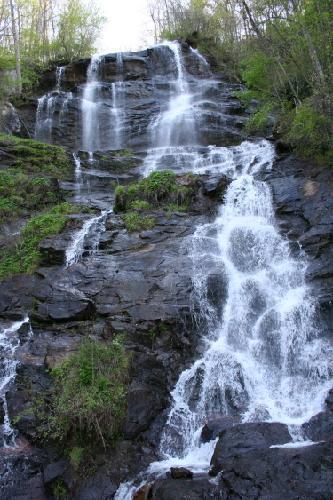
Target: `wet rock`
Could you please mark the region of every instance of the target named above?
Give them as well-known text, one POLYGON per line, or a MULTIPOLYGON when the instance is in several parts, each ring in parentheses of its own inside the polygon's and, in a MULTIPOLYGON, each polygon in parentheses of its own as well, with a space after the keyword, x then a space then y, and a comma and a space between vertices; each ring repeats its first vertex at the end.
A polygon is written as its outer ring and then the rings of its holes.
POLYGON ((329 440, 333 435, 333 389, 331 389, 325 401, 325 410, 312 417, 307 423, 303 424, 302 428, 306 436, 310 439, 314 441, 329 440))
POLYGON ((209 500, 219 498, 219 494, 217 486, 211 483, 208 478, 199 478, 201 477, 190 480, 186 479, 179 479, 175 481, 172 479, 162 479, 158 480, 153 484, 150 498, 154 500, 189 500, 187 499, 196 500, 209 500))
POLYGON ((148 500, 150 497, 152 487, 151 484, 146 484, 139 489, 139 490, 134 493, 133 500, 148 500))
POLYGON ((67 468, 68 468, 68 464, 67 460, 62 460, 49 464, 45 467, 43 472, 44 482, 46 484, 51 482, 63 475, 67 468))
POLYGON ((239 424, 232 427, 221 432, 211 460, 211 474, 215 475, 223 469, 225 464, 231 457, 245 454, 251 450, 259 450, 263 448, 268 448, 272 445, 283 444, 291 441, 291 437, 289 433, 286 425, 278 423, 270 423, 263 422, 259 423, 251 423, 239 424))
POLYGON ((226 176, 207 176, 207 178, 203 180, 203 190, 204 194, 208 196, 221 201, 225 192, 227 188, 231 182, 231 179, 226 176))
POLYGON ((201 435, 201 439, 203 443, 205 443, 217 438, 219 434, 239 423, 240 418, 233 416, 222 416, 218 417, 212 418, 207 421, 203 427, 201 435))
POLYGON ((45 458, 39 450, 27 450, 17 449, 7 453, 3 450, 0 450, 0 468, 1 472, 0 491, 0 497, 4 500, 46 500, 47 496, 45 491, 42 470, 45 458))
POLYGON ((327 500, 331 498, 333 479, 333 441, 301 448, 263 448, 237 454, 228 458, 224 463, 218 486, 219 490, 219 498, 225 500, 235 500, 241 498, 259 498, 291 500, 308 499, 320 499, 327 500))
POLYGON ((5 412, 4 409, 4 403, 3 399, 0 399, 0 425, 3 425, 4 421, 5 412))
POLYGON ((170 470, 170 474, 172 479, 192 479, 193 477, 193 472, 188 469, 187 469, 184 467, 171 467, 170 470))
POLYGON ((61 322, 65 321, 82 320, 89 320, 94 316, 95 310, 95 306, 89 299, 78 297, 68 291, 68 293, 58 297, 56 296, 50 297, 47 302, 40 303, 32 317, 39 321, 57 321, 61 322))

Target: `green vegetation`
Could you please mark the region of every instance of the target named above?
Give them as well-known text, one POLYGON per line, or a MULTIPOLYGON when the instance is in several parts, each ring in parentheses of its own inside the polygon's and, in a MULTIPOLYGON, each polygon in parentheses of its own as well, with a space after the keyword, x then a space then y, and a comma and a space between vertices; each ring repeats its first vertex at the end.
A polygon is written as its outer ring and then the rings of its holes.
POLYGON ((123 215, 123 220, 125 224, 126 229, 130 232, 145 230, 148 230, 153 228, 155 224, 155 220, 153 217, 140 215, 138 212, 129 212, 123 215))
POLYGON ((52 483, 52 493, 53 497, 57 500, 62 500, 66 498, 68 498, 68 489, 63 479, 59 478, 52 483))
POLYGON ((178 177, 170 170, 155 171, 147 177, 126 187, 122 186, 118 186, 116 190, 115 207, 115 212, 125 212, 130 209, 144 210, 158 208, 164 208, 168 205, 173 204, 173 206, 188 206, 192 197, 195 194, 196 180, 195 176, 188 174, 186 176, 178 177))
POLYGON ((72 466, 75 470, 78 470, 84 458, 86 450, 82 447, 75 446, 75 447, 70 450, 69 455, 70 462, 72 466))
POLYGON ((3 95, 0 97, 5 98, 7 94, 21 94, 22 88, 26 93, 35 85, 42 70, 47 68, 55 61, 69 61, 83 57, 88 57, 95 52, 94 45, 105 18, 101 15, 97 3, 92 0, 88 3, 83 0, 21 0, 17 1, 9 0, 2 0, 0 14, 0 31, 2 36, 0 51, 0 69, 15 70, 16 76, 10 85, 2 84, 3 95))
POLYGON ((16 137, 3 134, 0 134, 0 148, 6 161, 6 165, 15 168, 20 168, 24 173, 29 174, 47 175, 58 178, 62 178, 71 171, 72 165, 66 152, 62 147, 46 144, 30 139, 23 139, 16 137))
POLYGON ((0 224, 11 218, 27 213, 27 211, 34 211, 44 206, 60 202, 62 197, 60 192, 54 184, 52 179, 41 177, 30 178, 19 169, 7 169, 0 172, 0 224))
POLYGON ((105 447, 116 439, 121 431, 126 407, 126 387, 128 368, 128 359, 121 338, 116 338, 110 343, 102 343, 87 337, 80 346, 78 351, 67 358, 52 370, 54 385, 50 398, 50 403, 41 420, 40 427, 40 432, 45 439, 54 441, 60 444, 64 442, 72 444, 70 459, 75 467, 79 467, 84 455, 84 447, 88 446, 93 447, 100 442, 105 447))
POLYGON ((155 218, 146 214, 157 209, 162 209, 168 212, 185 211, 189 208, 190 202, 196 191, 196 176, 189 174, 179 177, 171 171, 167 170, 152 172, 148 177, 141 180, 128 186, 117 186, 115 194, 115 211, 124 213, 123 218, 126 229, 130 232, 150 229, 154 227, 155 223, 155 218))
POLYGON ((274 134, 296 150, 298 154, 314 158, 320 161, 333 161, 333 15, 332 0, 224 0, 220 1, 200 0, 154 0, 152 10, 156 33, 162 38, 183 38, 207 55, 233 80, 246 82, 247 91, 237 94, 247 106, 254 99, 260 100, 261 105, 256 114, 251 118, 247 128, 250 133, 266 134, 268 125, 272 126, 272 115, 275 116, 274 134))
POLYGON ((73 168, 67 154, 63 148, 44 144, 37 141, 18 138, 0 134, 0 149, 2 153, 2 161, 6 168, 0 170, 0 224, 9 219, 39 211, 49 206, 61 202, 63 198, 57 179, 65 178, 73 168))
POLYGON ((79 207, 67 203, 63 203, 55 206, 50 210, 41 214, 31 218, 21 232, 19 240, 14 248, 5 248, 2 253, 0 263, 0 279, 16 274, 33 272, 41 261, 41 255, 38 249, 39 243, 45 238, 56 234, 62 231, 68 219, 68 215, 77 211, 79 207))

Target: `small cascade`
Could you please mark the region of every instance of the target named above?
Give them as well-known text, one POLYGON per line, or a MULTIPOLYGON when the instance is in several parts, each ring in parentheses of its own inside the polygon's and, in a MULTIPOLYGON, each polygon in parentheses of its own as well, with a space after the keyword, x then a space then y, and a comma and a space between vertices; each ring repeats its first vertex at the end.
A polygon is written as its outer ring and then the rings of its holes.
POLYGON ((69 101, 73 99, 73 95, 72 92, 63 92, 61 89, 61 84, 65 73, 66 67, 56 67, 56 84, 54 90, 46 94, 38 99, 37 106, 35 130, 35 139, 48 143, 53 143, 53 133, 56 126, 58 127, 62 124, 64 117, 68 110, 69 101))
POLYGON ((56 85, 55 90, 59 92, 61 91, 61 84, 65 70, 66 69, 65 66, 61 66, 56 68, 56 85))
POLYGON ((66 252, 66 267, 69 267, 79 261, 86 249, 85 246, 87 240, 91 240, 88 251, 91 253, 95 252, 98 248, 100 237, 105 228, 105 224, 109 211, 104 211, 99 215, 91 218, 85 221, 82 228, 74 234, 72 241, 66 252))
POLYGON ((21 129, 21 122, 18 114, 14 106, 9 102, 7 102, 2 105, 1 122, 5 132, 10 135, 19 132, 21 129))
POLYGON ((193 95, 190 91, 183 60, 180 43, 175 42, 166 42, 162 45, 167 46, 173 57, 177 72, 177 78, 172 84, 175 90, 171 93, 167 109, 161 111, 157 118, 150 127, 151 141, 154 147, 163 148, 167 148, 171 146, 190 144, 196 144, 195 117, 193 105, 193 95))
MULTIPOLYGON (((3 429, 4 443, 4 447, 15 447, 15 442, 16 434, 14 429, 12 428, 8 413, 8 410, 6 398, 6 392, 10 385, 15 379, 18 362, 15 357, 15 353, 20 344, 20 341, 17 335, 17 333, 23 325, 29 323, 29 318, 27 317, 22 320, 12 323, 10 327, 0 329, 0 346, 2 358, 0 368, 0 397, 3 401, 4 419, 3 429)), ((30 327, 30 336, 32 333, 30 327)))
POLYGON ((85 151, 95 151, 102 148, 100 146, 99 121, 99 111, 98 92, 99 84, 98 82, 100 65, 102 60, 101 56, 93 55, 87 71, 87 82, 84 87, 82 101, 82 129, 83 131, 82 146, 85 151))
POLYGON ((123 129, 125 116, 124 109, 124 94, 125 88, 123 80, 124 65, 122 53, 116 53, 116 82, 111 83, 112 104, 110 118, 110 130, 109 149, 121 149, 123 146, 123 129))
POLYGON ((76 196, 79 196, 81 191, 82 183, 82 174, 81 161, 79 156, 77 153, 73 153, 73 158, 75 166, 75 192, 76 196))

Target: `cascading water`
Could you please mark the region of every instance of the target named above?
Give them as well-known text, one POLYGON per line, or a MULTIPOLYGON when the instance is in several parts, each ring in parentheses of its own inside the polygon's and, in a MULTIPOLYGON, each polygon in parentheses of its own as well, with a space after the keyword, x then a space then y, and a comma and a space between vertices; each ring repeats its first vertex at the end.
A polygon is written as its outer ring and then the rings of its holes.
POLYGON ((12 323, 11 326, 1 328, 0 333, 0 347, 2 355, 2 359, 0 367, 0 397, 3 401, 4 419, 3 429, 4 445, 6 447, 15 447, 16 441, 15 443, 16 434, 14 429, 12 428, 8 413, 6 397, 6 391, 15 378, 18 362, 15 357, 15 353, 20 344, 20 342, 17 333, 22 326, 23 325, 29 322, 29 318, 27 317, 22 320, 12 323))
POLYGON ((100 149, 99 119, 98 118, 99 113, 98 90, 99 84, 98 80, 99 76, 99 70, 101 61, 101 57, 97 55, 92 56, 90 64, 87 71, 87 82, 84 87, 82 102, 82 107, 83 147, 84 151, 95 151, 100 149))
POLYGON ((172 83, 173 91, 171 91, 170 97, 167 109, 161 111, 157 118, 150 126, 151 142, 155 147, 150 153, 149 164, 154 154, 158 158, 163 153, 164 149, 173 146, 188 144, 196 144, 195 116, 193 102, 193 95, 190 91, 189 85, 186 76, 186 72, 181 54, 181 46, 176 42, 166 42, 162 45, 167 47, 172 53, 176 67, 177 75, 176 80, 172 83))
POLYGON ((38 99, 37 106, 35 130, 35 138, 44 142, 52 143, 54 127, 61 125, 64 117, 68 110, 68 103, 73 97, 72 92, 62 92, 61 87, 62 81, 67 67, 56 67, 56 82, 54 90, 46 94, 38 99))
MULTIPOLYGON (((333 371, 333 350, 328 341, 319 337, 320 325, 316 325, 316 302, 305 282, 306 260, 301 253, 296 257, 292 255, 288 241, 280 235, 276 227, 271 193, 268 184, 258 179, 258 173, 271 168, 274 160, 274 148, 268 141, 244 142, 238 147, 206 147, 180 144, 175 132, 179 125, 178 117, 168 120, 168 114, 174 103, 171 98, 168 110, 160 114, 153 127, 164 127, 165 143, 149 151, 144 164, 144 175, 160 168, 171 168, 178 172, 222 174, 231 179, 216 221, 198 227, 189 244, 189 253, 193 260, 193 277, 196 299, 206 320, 207 330, 204 339, 206 349, 202 357, 182 373, 172 392, 172 404, 160 440, 160 461, 152 463, 147 471, 132 482, 122 484, 114 497, 118 500, 130 500, 138 487, 145 482, 168 471, 171 466, 185 466, 194 471, 208 471, 215 442, 201 443, 201 428, 208 419, 223 415, 238 415, 243 422, 260 421, 273 421, 288 424, 291 435, 300 440, 299 426, 321 410, 325 396, 332 385, 333 371), (220 299, 220 312, 209 303, 210 269, 219 275, 225 294, 220 299)), ((185 79, 180 50, 172 44, 179 80, 185 79)), ((187 98, 188 85, 179 81, 177 92, 187 98)))
POLYGON ((85 221, 82 228, 78 232, 74 233, 73 238, 71 243, 67 249, 66 254, 66 266, 68 267, 72 265, 77 262, 82 256, 85 250, 86 250, 85 245, 88 237, 92 242, 87 250, 91 253, 97 249, 99 242, 99 238, 104 229, 107 216, 109 212, 104 210, 100 215, 91 218, 85 221))

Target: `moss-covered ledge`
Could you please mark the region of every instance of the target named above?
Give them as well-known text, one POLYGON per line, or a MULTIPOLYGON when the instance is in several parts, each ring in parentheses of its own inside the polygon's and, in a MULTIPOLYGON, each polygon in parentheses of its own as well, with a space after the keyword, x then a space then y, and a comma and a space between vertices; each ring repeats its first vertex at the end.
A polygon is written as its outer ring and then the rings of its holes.
POLYGON ((41 264, 42 258, 42 254, 39 248, 40 242, 49 236, 53 236, 62 232, 65 227, 70 215, 90 209, 65 202, 54 206, 50 209, 31 217, 27 223, 23 228, 14 246, 9 245, 0 250, 0 281, 15 274, 32 273, 41 264))
POLYGON ((200 183, 199 177, 192 174, 186 174, 178 176, 173 172, 169 170, 152 172, 149 176, 127 186, 117 186, 115 194, 115 204, 114 209, 116 213, 121 213, 125 226, 129 232, 154 228, 155 220, 153 215, 156 210, 162 210, 166 212, 186 212, 191 210, 191 202, 197 194, 200 183))
POLYGON ((70 177, 73 171, 73 166, 69 156, 63 148, 42 143, 29 139, 23 139, 7 135, 0 134, 0 225, 20 217, 25 217, 51 206, 64 201, 63 194, 60 188, 59 181, 70 177))

